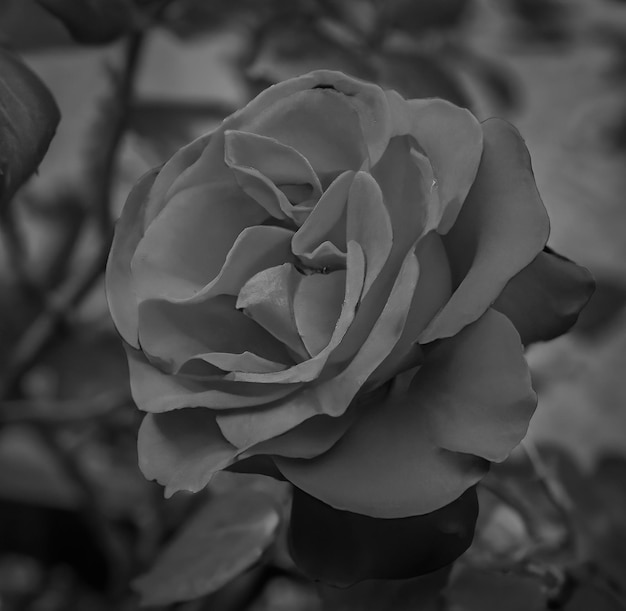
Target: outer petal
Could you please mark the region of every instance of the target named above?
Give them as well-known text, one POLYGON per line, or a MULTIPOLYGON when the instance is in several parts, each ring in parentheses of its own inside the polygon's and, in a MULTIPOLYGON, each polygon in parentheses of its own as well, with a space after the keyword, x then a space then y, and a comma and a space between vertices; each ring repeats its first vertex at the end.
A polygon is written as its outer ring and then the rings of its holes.
POLYGON ((530 265, 512 278, 494 304, 494 308, 504 314, 512 321, 522 338, 524 344, 552 339, 566 332, 576 321, 580 312, 593 294, 595 283, 588 270, 553 252, 545 251, 538 255, 530 265))
POLYGON ((217 379, 206 382, 186 376, 166 374, 151 364, 141 352, 127 348, 132 396, 139 409, 155 413, 165 412, 187 407, 204 407, 217 410, 261 406, 283 398, 300 388, 299 384, 258 384, 241 382, 237 383, 217 379))
POLYGON ((220 272, 227 255, 240 233, 249 226, 261 224, 268 216, 265 211, 236 187, 222 183, 209 183, 189 188, 176 194, 149 227, 138 245, 131 263, 132 272, 140 299, 156 298, 187 298, 196 294, 220 272))
POLYGON ((242 124, 245 126, 248 119, 258 114, 287 96, 303 90, 328 87, 344 94, 358 114, 361 128, 366 142, 372 164, 376 163, 386 149, 392 128, 392 119, 385 93, 381 88, 374 84, 357 79, 337 71, 317 70, 296 78, 284 81, 267 89, 254 99, 243 109, 233 115, 233 129, 239 129, 242 124))
POLYGON ((152 187, 159 172, 157 167, 144 175, 133 188, 127 200, 117 224, 113 241, 106 268, 106 293, 110 312, 117 330, 126 342, 138 349, 138 311, 137 296, 133 286, 130 263, 136 248, 144 233, 144 216, 148 193, 152 187))
POLYGON ((399 519, 379 519, 335 509, 296 489, 294 495, 290 525, 290 548, 296 564, 311 578, 344 587, 366 579, 406 579, 434 571, 454 561, 471 544, 479 506, 473 487, 452 503, 432 513, 399 519))
POLYGON ((436 218, 430 221, 432 227, 436 227, 440 233, 446 233, 452 226, 475 179, 482 153, 482 131, 476 118, 468 111, 441 99, 404 100, 394 90, 387 93, 395 124, 394 135, 412 135, 432 165, 441 207, 436 218))
POLYGON ((360 123, 359 115, 348 97, 331 89, 313 89, 298 92, 282 98, 256 115, 248 117, 243 127, 246 131, 271 138, 295 149, 307 159, 322 181, 329 177, 333 178, 340 172, 346 170, 358 170, 368 159, 368 154, 360 123))
POLYGON ((172 373, 177 373, 188 360, 201 357, 206 353, 219 352, 238 354, 248 351, 276 363, 293 364, 293 360, 287 352, 284 346, 255 322, 236 309, 235 297, 222 295, 200 303, 172 303, 161 300, 148 300, 141 303, 139 310, 139 338, 142 349, 146 355, 172 373))
POLYGON ((527 149, 517 130, 503 120, 491 119, 483 123, 484 137, 484 154, 476 180, 454 226, 444 240, 457 288, 448 303, 421 334, 419 341, 425 343, 454 335, 466 325, 478 319, 500 294, 508 281, 530 263, 545 245, 549 232, 549 221, 535 184, 527 149))
POLYGON ((490 308, 480 319, 453 337, 434 345, 427 355, 426 362, 414 377, 409 390, 410 401, 420 409, 431 438, 436 445, 447 450, 471 454, 493 461, 503 461, 525 435, 537 402, 519 336, 509 319, 490 308))
POLYGON ((215 415, 207 409, 195 408, 160 414, 149 414, 145 416, 139 431, 138 442, 139 465, 146 479, 155 479, 165 487, 165 493, 167 497, 180 490, 198 492, 206 486, 215 472, 229 466, 236 458, 237 450, 223 438, 215 422, 215 415))

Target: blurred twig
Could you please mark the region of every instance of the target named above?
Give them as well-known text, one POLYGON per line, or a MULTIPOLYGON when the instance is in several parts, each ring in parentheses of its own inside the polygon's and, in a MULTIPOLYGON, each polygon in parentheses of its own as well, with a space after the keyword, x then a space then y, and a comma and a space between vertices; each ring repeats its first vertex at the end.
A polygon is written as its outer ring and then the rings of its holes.
POLYGON ((21 423, 37 423, 49 425, 61 425, 108 416, 113 412, 130 404, 132 400, 128 392, 122 391, 105 392, 88 399, 60 400, 17 400, 0 402, 0 424, 21 423))
POLYGON ((92 164, 88 177, 88 185, 97 215, 101 232, 101 242, 97 253, 82 275, 48 299, 45 307, 23 334, 14 351, 11 360, 7 365, 0 380, 0 398, 6 398, 14 393, 21 378, 38 359, 54 340, 61 324, 68 313, 81 303, 103 274, 113 233, 113 220, 111 216, 111 190, 119 147, 126 129, 131 105, 135 80, 145 34, 139 32, 132 35, 127 42, 124 65, 110 101, 106 105, 107 115, 102 126, 103 141, 99 141, 97 160, 92 164))

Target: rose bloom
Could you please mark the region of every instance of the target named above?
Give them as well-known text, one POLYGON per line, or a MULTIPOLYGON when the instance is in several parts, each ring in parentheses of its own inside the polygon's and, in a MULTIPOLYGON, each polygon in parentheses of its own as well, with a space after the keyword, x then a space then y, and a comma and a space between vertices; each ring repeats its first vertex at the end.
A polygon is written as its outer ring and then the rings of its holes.
POLYGON ((183 148, 161 167, 146 174, 131 192, 118 224, 107 269, 107 291, 112 317, 127 347, 133 398, 146 415, 139 431, 139 462, 144 475, 165 485, 167 493, 202 490, 216 471, 226 469, 274 474, 297 487, 292 518, 294 555, 312 572, 328 574, 326 558, 342 545, 355 547, 341 562, 381 555, 380 541, 410 540, 414 551, 395 566, 386 551, 381 569, 366 561, 347 578, 413 575, 446 564, 468 546, 476 515, 475 485, 487 472, 491 462, 503 461, 524 436, 536 404, 522 345, 567 331, 591 293, 592 283, 586 271, 544 249, 549 234, 549 220, 537 191, 526 146, 516 129, 499 119, 479 123, 471 113, 441 99, 404 100, 399 94, 336 72, 318 71, 270 87, 213 131, 183 148), (430 560, 416 559, 415 547, 429 550, 430 560))

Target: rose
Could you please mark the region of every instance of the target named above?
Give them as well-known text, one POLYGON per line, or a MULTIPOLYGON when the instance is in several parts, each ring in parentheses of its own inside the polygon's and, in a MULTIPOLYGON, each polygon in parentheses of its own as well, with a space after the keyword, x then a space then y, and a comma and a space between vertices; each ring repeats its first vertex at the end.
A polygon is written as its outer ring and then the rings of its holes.
MULTIPOLYGON (((113 319, 127 346, 133 398, 146 415, 139 433, 139 461, 145 475, 165 485, 167 493, 202 489, 218 469, 275 471, 306 494, 297 493, 294 509, 329 523, 328 512, 372 532, 411 523, 424 535, 424 522, 405 519, 429 514, 429 537, 442 510, 460 519, 462 545, 449 544, 450 554, 422 566, 384 570, 368 565, 357 576, 394 576, 436 568, 460 553, 471 539, 475 509, 474 485, 485 475, 492 461, 502 461, 524 436, 536 403, 523 353, 523 343, 564 333, 589 296, 591 284, 586 271, 543 250, 549 233, 548 217, 536 189, 526 148, 517 131, 501 119, 479 123, 469 112, 439 99, 405 101, 398 94, 335 72, 319 71, 270 87, 211 133, 186 146, 164 165, 143 177, 130 195, 118 224, 107 270, 107 292, 113 319)), ((312 549, 316 544, 294 533, 295 548, 312 549)))

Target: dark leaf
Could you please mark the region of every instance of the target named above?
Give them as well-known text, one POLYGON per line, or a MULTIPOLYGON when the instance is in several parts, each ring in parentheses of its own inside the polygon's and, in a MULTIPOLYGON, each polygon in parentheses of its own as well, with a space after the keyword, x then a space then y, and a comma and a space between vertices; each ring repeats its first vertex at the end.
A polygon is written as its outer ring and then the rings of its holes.
POLYGON ((345 586, 369 579, 407 579, 437 570, 449 564, 465 551, 472 541, 478 508, 475 488, 471 488, 450 505, 429 514, 399 519, 380 519, 335 509, 295 488, 290 527, 290 547, 295 563, 310 577, 336 586, 345 586))
POLYGON ((0 206, 9 200, 26 179, 36 170, 47 150, 60 119, 59 110, 51 94, 42 82, 23 62, 10 52, 0 49, 0 206))
POLYGON ((80 42, 90 44, 101 44, 113 41, 136 28, 138 14, 132 0, 37 0, 41 5, 63 22, 73 37, 80 42))
POLYGON ((210 499, 190 520, 167 547, 149 572, 135 580, 134 587, 140 594, 144 605, 165 605, 175 602, 191 600, 216 591, 256 563, 275 538, 280 519, 274 503, 267 495, 251 490, 241 490, 210 499))
POLYGON ((547 249, 537 256, 534 261, 512 279, 507 285, 494 304, 494 308, 504 314, 513 322, 521 337, 524 344, 549 340, 566 332, 576 321, 581 310, 589 300, 595 288, 594 280, 588 270, 547 249))

